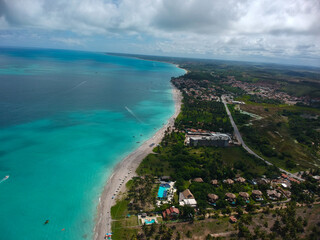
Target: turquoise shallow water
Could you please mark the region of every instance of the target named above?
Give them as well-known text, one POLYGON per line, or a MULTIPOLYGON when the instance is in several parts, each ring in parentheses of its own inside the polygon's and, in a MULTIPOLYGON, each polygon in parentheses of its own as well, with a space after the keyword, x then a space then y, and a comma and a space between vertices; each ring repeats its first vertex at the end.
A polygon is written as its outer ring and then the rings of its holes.
POLYGON ((111 56, 100 53, 93 53, 56 50, 16 49, 0 49, 0 179, 7 175, 11 177, 0 184, 0 239, 69 239, 91 239, 98 200, 104 184, 116 163, 140 145, 136 142, 142 142, 153 135, 174 112, 174 105, 169 81, 171 76, 181 75, 185 72, 170 64, 111 56), (49 224, 43 224, 48 218, 49 224))

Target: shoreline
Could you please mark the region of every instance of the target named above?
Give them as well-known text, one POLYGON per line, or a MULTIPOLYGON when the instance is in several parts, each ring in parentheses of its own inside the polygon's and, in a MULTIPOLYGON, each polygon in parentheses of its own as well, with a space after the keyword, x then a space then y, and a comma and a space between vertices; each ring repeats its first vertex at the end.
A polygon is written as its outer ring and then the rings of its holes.
POLYGON ((181 109, 182 99, 182 95, 180 91, 172 84, 172 88, 173 96, 175 107, 175 111, 173 115, 169 118, 166 124, 161 127, 152 137, 144 142, 140 147, 120 161, 113 170, 111 175, 108 179, 105 185, 102 193, 99 198, 99 203, 97 209, 97 214, 95 219, 94 236, 94 240, 104 239, 106 233, 111 233, 111 207, 116 204, 118 197, 122 192, 126 191, 126 184, 132 177, 137 176, 135 172, 138 167, 142 161, 147 155, 151 153, 155 145, 159 144, 162 140, 165 132, 169 126, 173 127, 176 118, 179 114, 181 109), (155 143, 153 147, 149 147, 151 143, 155 143))

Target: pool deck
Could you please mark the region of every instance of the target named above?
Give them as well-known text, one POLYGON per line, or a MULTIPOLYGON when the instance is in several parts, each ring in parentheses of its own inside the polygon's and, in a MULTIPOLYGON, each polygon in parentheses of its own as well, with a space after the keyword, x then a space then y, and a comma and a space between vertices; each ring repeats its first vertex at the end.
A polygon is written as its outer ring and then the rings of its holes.
MULTIPOLYGON (((140 221, 139 220, 141 220, 141 225, 144 225, 146 220, 150 222, 151 221, 154 219, 156 224, 157 222, 158 224, 157 217, 160 217, 157 215, 153 216, 149 216, 142 218, 140 214, 138 215, 138 221, 140 225, 140 221)), ((146 224, 147 226, 147 223, 146 224)))
POLYGON ((175 182, 170 182, 172 181, 168 182, 160 181, 160 184, 167 184, 171 187, 166 189, 167 191, 167 195, 165 199, 163 199, 159 198, 159 194, 160 186, 159 188, 157 196, 157 200, 156 204, 158 207, 162 205, 162 204, 166 204, 171 202, 173 200, 174 194, 177 191, 175 187, 174 186, 175 182))

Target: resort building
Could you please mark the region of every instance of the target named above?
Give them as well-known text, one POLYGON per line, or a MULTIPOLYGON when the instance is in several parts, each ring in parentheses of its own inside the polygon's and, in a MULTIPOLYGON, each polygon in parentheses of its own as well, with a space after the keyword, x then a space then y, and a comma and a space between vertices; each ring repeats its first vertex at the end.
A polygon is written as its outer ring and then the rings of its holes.
POLYGON ((231 141, 231 139, 227 134, 219 133, 211 133, 207 135, 209 136, 198 135, 200 136, 190 136, 187 142, 189 142, 189 145, 194 147, 199 146, 209 146, 222 147, 226 147, 229 145, 229 141, 231 141))
POLYGON ((228 180, 224 180, 223 182, 230 185, 234 184, 234 181, 231 179, 226 179, 228 180))
POLYGON ((242 177, 239 177, 235 179, 236 182, 243 183, 247 180, 246 179, 242 177))
POLYGON ((231 193, 226 193, 225 196, 226 200, 231 203, 234 204, 235 204, 236 197, 235 194, 231 193))
POLYGON ((263 201, 262 192, 259 190, 253 190, 252 193, 252 197, 253 197, 255 201, 263 201))
POLYGON ((211 184, 215 186, 218 186, 219 183, 218 180, 214 179, 216 180, 211 180, 211 184))
POLYGON ((183 206, 186 205, 193 207, 196 207, 197 203, 192 193, 191 193, 189 189, 184 190, 186 191, 180 192, 179 197, 179 205, 183 206))
POLYGON ((195 182, 202 183, 204 182, 202 178, 196 178, 191 181, 195 182))
POLYGON ((249 195, 247 192, 239 192, 239 196, 242 197, 245 201, 249 201, 250 196, 249 195))
POLYGON ((207 195, 209 203, 209 204, 214 205, 215 205, 216 201, 219 199, 218 195, 214 194, 209 194, 207 195))

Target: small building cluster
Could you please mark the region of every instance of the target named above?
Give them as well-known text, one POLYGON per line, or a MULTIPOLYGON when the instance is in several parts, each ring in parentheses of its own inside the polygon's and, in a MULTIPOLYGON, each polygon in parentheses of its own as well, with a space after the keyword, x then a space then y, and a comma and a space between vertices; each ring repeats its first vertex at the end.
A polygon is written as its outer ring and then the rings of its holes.
POLYGON ((196 207, 197 205, 197 203, 193 195, 190 191, 191 190, 187 189, 182 192, 180 192, 179 197, 179 205, 181 206, 183 206, 188 205, 186 206, 196 207))

